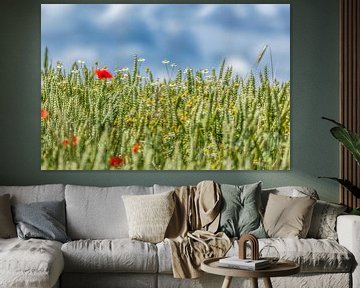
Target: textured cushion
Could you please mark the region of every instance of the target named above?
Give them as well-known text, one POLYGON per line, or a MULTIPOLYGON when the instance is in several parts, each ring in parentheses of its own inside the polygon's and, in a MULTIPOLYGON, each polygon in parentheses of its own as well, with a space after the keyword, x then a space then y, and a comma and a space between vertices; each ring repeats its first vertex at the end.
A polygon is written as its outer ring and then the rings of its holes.
MULTIPOLYGON (((327 239, 310 239, 288 238, 266 238, 262 239, 259 239, 259 249, 262 249, 266 245, 274 246, 280 254, 280 258, 294 261, 301 266, 301 272, 307 272, 311 273, 320 272, 334 272, 338 273, 343 272, 350 272, 354 262, 353 255, 344 247, 339 244, 335 241, 327 239)), ((158 252, 159 272, 161 274, 168 274, 172 273, 171 256, 171 249, 167 241, 164 241, 156 244, 158 252)), ((238 255, 239 250, 237 241, 234 241, 233 245, 226 255, 229 256, 233 256, 238 255)), ((250 257, 250 250, 247 251, 250 257)))
POLYGON ((155 243, 159 242, 163 240, 168 225, 174 211, 175 203, 173 196, 173 191, 152 195, 127 195, 123 196, 123 199, 126 211, 129 229, 129 238, 155 243))
POLYGON ((223 184, 221 185, 222 197, 222 208, 220 214, 220 224, 218 230, 226 233, 230 237, 238 237, 249 232, 259 238, 267 237, 261 221, 260 211, 260 204, 261 182, 258 183, 241 186, 223 184))
POLYGON ((23 239, 37 238, 51 240, 55 240, 61 242, 65 242, 70 240, 65 231, 65 201, 50 201, 48 202, 37 202, 26 204, 15 204, 13 207, 14 220, 16 224, 18 236, 23 239))
POLYGON ((296 237, 305 238, 309 230, 312 213, 316 200, 308 196, 304 197, 295 197, 281 196, 270 193, 264 217, 264 227, 269 237, 281 237, 285 238, 292 237, 296 237))
POLYGON ((10 196, 7 194, 0 196, 0 238, 9 238, 16 237, 16 231, 11 212, 10 196))
POLYGON ((25 287, 29 288, 48 287, 53 287, 57 281, 63 269, 64 265, 63 256, 61 252, 61 243, 54 241, 36 239, 24 240, 16 238, 10 239, 0 239, 0 287, 16 287, 21 288, 25 287))
POLYGON ((318 200, 314 207, 310 228, 307 237, 319 239, 330 239, 337 240, 336 224, 336 220, 339 215, 345 212, 345 210, 348 208, 345 206, 318 200))
POLYGON ((103 240, 81 240, 68 242, 63 245, 61 249, 63 253, 65 261, 65 271, 70 272, 120 272, 143 273, 155 273, 158 267, 157 262, 157 255, 156 247, 154 244, 128 239, 107 239, 103 240))
POLYGON ((65 189, 67 223, 68 235, 73 239, 103 239, 128 238, 128 228, 125 210, 122 199, 122 195, 134 194, 132 195, 153 194, 153 187, 131 186, 107 187, 101 188, 97 187, 85 186, 67 185, 65 189))
POLYGON ((11 198, 11 204, 22 203, 28 203, 44 201, 59 201, 64 200, 64 192, 65 186, 61 184, 48 184, 46 185, 22 186, 0 186, 0 195, 9 194, 11 198))
POLYGON ((279 187, 263 189, 261 195, 261 197, 262 211, 265 212, 265 210, 270 193, 271 194, 286 196, 295 197, 304 197, 309 196, 315 199, 319 199, 319 197, 315 189, 309 187, 299 186, 282 186, 284 187, 279 187))

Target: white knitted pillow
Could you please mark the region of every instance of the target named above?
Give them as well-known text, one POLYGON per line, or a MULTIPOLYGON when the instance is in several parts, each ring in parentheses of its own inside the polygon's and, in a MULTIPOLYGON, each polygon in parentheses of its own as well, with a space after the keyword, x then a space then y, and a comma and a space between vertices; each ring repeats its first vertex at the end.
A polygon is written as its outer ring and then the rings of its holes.
POLYGON ((165 233, 173 213, 175 205, 175 202, 173 196, 174 191, 152 195, 126 195, 122 196, 126 212, 129 229, 129 238, 154 243, 161 242, 164 238, 165 233))

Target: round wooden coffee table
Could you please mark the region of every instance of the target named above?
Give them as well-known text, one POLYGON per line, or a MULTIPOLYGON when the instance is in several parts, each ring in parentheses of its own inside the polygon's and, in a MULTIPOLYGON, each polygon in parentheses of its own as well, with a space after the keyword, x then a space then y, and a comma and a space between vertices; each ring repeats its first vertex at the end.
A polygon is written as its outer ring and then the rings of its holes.
POLYGON ((229 288, 233 277, 252 278, 253 288, 258 288, 258 278, 263 278, 264 282, 266 288, 272 288, 270 277, 274 277, 287 276, 299 273, 300 271, 300 266, 294 262, 286 260, 280 260, 269 268, 258 270, 248 270, 232 268, 225 267, 219 266, 218 260, 222 258, 212 258, 203 261, 201 265, 201 270, 211 274, 221 275, 225 277, 222 288, 229 288))

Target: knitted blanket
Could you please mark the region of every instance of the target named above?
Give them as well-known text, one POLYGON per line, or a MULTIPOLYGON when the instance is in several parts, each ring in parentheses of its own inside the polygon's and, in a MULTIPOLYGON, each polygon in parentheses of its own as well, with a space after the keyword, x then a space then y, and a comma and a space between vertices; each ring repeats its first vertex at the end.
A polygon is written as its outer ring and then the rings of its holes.
POLYGON ((216 233, 219 224, 221 205, 221 190, 218 184, 212 181, 202 181, 196 187, 192 186, 184 186, 176 188, 174 195, 175 197, 175 211, 166 231, 165 236, 170 245, 172 253, 172 264, 173 274, 175 278, 196 278, 202 275, 200 267, 202 261, 209 258, 224 256, 231 246, 231 242, 224 232, 220 232, 216 233))

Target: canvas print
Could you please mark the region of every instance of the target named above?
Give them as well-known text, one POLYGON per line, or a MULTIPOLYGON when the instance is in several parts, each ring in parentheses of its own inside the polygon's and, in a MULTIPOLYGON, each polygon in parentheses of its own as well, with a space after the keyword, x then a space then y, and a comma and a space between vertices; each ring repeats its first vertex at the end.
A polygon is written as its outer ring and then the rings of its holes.
POLYGON ((285 170, 290 169, 290 4, 41 4, 41 170, 285 170))

